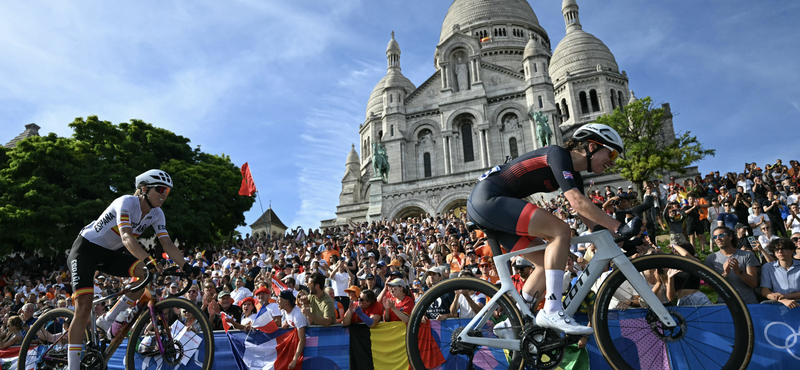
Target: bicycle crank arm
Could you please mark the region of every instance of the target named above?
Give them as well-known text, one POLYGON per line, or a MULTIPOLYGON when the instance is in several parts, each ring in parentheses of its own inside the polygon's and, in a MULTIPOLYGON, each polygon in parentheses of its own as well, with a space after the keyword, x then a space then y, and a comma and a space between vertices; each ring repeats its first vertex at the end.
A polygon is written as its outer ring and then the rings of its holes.
POLYGON ((557 348, 563 348, 569 345, 577 343, 583 337, 571 335, 567 335, 558 339, 544 343, 538 346, 537 345, 537 350, 541 352, 547 352, 557 348))

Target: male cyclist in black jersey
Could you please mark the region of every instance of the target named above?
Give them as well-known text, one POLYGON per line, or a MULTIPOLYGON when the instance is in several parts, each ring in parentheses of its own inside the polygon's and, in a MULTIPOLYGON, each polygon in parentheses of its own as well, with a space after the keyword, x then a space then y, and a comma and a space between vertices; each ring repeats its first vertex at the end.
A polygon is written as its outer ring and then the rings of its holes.
POLYGON ((626 226, 605 213, 584 195, 583 182, 580 172, 586 170, 599 174, 613 166, 617 157, 623 150, 623 142, 618 133, 610 127, 600 124, 587 124, 578 129, 565 144, 566 149, 558 146, 548 146, 525 154, 504 165, 494 167, 480 178, 469 198, 467 206, 468 216, 475 223, 485 228, 497 231, 498 240, 504 249, 511 252, 542 244, 541 237, 549 240, 546 250, 523 255, 536 266, 534 271, 524 284, 522 297, 529 302, 546 287, 547 295, 544 307, 536 316, 537 325, 559 330, 569 334, 588 335, 593 333, 592 328, 579 325, 562 311, 562 292, 564 271, 571 235, 569 225, 546 210, 538 211, 535 205, 521 199, 540 192, 550 192, 561 189, 566 198, 589 228, 599 224, 610 230, 625 231, 626 226))
MULTIPOLYGON (((173 185, 171 177, 164 171, 153 169, 138 175, 135 180, 136 191, 134 195, 125 195, 114 200, 98 219, 93 221, 81 230, 69 254, 67 263, 71 270, 75 313, 72 325, 77 330, 70 330, 68 335, 69 345, 68 360, 69 370, 79 370, 81 353, 83 349, 84 331, 91 315, 94 287, 93 280, 96 270, 115 276, 125 276, 141 278, 145 276, 143 265, 151 269, 156 269, 155 260, 141 247, 136 238, 142 234, 147 227, 152 226, 165 252, 186 271, 192 267, 185 263, 183 255, 170 239, 165 226, 165 217, 160 207, 166 199, 173 185), (131 254, 125 254, 118 250, 124 246, 131 254)), ((97 319, 96 325, 113 336, 121 325, 115 322, 115 318, 126 309, 133 307, 144 291, 140 291, 125 294, 109 312, 97 319)))

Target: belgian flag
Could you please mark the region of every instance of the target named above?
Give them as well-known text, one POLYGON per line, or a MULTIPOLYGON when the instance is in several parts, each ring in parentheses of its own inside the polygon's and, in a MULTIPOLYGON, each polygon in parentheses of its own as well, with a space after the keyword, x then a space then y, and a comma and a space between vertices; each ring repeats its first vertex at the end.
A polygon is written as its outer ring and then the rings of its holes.
MULTIPOLYGON (((387 369, 408 370, 409 366, 405 345, 406 325, 402 321, 382 323, 371 329, 365 325, 349 325, 350 337, 350 368, 354 370, 382 370, 387 369)), ((445 360, 440 351, 433 351, 427 350, 420 353, 431 354, 431 358, 426 360, 427 368, 433 368, 442 364, 445 360)), ((436 345, 432 338, 420 342, 431 345, 436 345)))

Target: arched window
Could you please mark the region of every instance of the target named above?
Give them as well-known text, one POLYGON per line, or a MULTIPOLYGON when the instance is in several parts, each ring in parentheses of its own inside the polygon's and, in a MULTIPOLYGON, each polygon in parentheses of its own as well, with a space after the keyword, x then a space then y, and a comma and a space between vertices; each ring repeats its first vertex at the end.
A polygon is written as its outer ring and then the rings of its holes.
POLYGON ((615 91, 612 88, 610 91, 611 102, 612 106, 612 110, 616 109, 616 105, 617 106, 615 97, 616 97, 615 91))
POLYGON ((424 176, 425 178, 432 177, 431 164, 431 156, 429 152, 425 152, 423 156, 424 176))
POLYGON ((581 91, 579 94, 580 108, 581 109, 580 113, 583 114, 587 114, 589 113, 589 109, 587 96, 585 92, 581 91))
POLYGON ((567 103, 565 99, 562 99, 562 101, 561 105, 563 110, 563 115, 566 117, 567 121, 570 117, 569 109, 567 103))
POLYGON ((378 142, 380 143, 382 141, 383 133, 382 131, 379 131, 378 136, 378 142))
POLYGON ((598 112, 600 109, 598 97, 596 90, 592 89, 591 91, 590 89, 590 97, 592 109, 592 112, 598 112))
POLYGON ((392 103, 393 101, 393 94, 389 94, 389 99, 390 97, 389 102, 392 103))
POLYGON ((543 107, 543 101, 542 96, 538 96, 538 104, 540 109, 544 108, 543 107))
POLYGON ((537 63, 534 63, 533 65, 534 69, 534 73, 538 72, 538 70, 537 63))
POLYGON ((624 107, 623 101, 623 93, 620 89, 620 91, 618 91, 618 103, 620 107, 620 108, 624 107))
POLYGON ((474 161, 473 145, 472 136, 471 124, 465 122, 461 127, 461 133, 463 146, 464 156, 464 162, 470 162, 474 161))
POLYGON ((517 142, 516 138, 513 137, 509 139, 509 143, 510 155, 512 159, 518 157, 519 155, 518 153, 517 142))

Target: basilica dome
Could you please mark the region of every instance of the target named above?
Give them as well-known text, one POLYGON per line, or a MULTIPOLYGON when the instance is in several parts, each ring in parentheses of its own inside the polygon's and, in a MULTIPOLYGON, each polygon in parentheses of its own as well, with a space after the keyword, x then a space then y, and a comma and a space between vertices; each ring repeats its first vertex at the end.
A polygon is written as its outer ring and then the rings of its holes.
POLYGON ((562 5, 562 13, 565 17, 566 29, 566 35, 559 43, 552 55, 549 68, 549 74, 555 84, 559 82, 569 73, 573 75, 588 72, 604 70, 619 73, 619 68, 613 55, 605 44, 592 34, 583 31, 578 14, 578 6, 575 0, 563 0, 562 5))
POLYGON ((482 23, 493 24, 518 23, 527 26, 546 37, 546 32, 539 24, 538 19, 527 0, 455 0, 451 5, 444 19, 440 35, 440 44, 454 33, 453 27, 457 25, 463 30, 482 23))
POLYGON ((383 95, 384 89, 387 85, 387 80, 393 86, 398 86, 402 87, 407 95, 416 90, 416 86, 407 78, 399 72, 390 71, 387 75, 382 78, 376 85, 372 92, 368 101, 366 112, 366 117, 369 118, 371 112, 373 112, 380 115, 383 111, 383 95))

